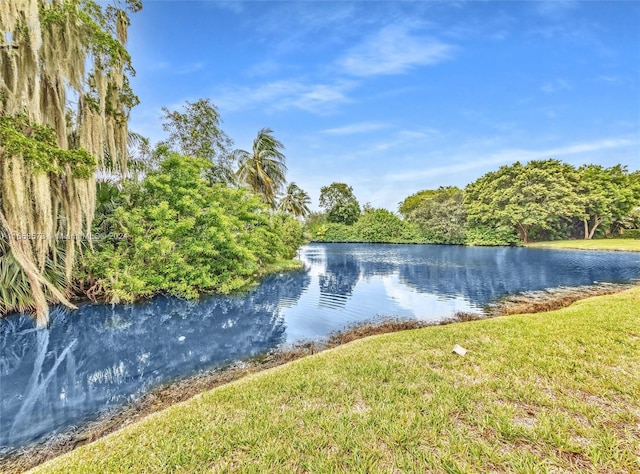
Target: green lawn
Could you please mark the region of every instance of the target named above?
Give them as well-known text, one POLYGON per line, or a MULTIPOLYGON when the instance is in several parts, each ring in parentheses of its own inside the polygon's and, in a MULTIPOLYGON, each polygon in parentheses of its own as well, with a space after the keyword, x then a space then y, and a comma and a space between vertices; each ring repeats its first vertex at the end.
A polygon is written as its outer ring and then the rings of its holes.
POLYGON ((630 251, 640 251, 640 239, 595 239, 593 240, 565 240, 530 243, 525 245, 529 247, 547 248, 570 249, 603 250, 630 251))
POLYGON ((524 473, 569 472, 627 473, 640 471, 640 286, 622 293, 583 300, 556 312, 512 316, 395 333, 364 339, 263 372, 202 394, 37 468, 35 472, 143 472, 322 472, 520 472, 524 473), (464 358, 451 353, 456 343, 470 350, 464 358))

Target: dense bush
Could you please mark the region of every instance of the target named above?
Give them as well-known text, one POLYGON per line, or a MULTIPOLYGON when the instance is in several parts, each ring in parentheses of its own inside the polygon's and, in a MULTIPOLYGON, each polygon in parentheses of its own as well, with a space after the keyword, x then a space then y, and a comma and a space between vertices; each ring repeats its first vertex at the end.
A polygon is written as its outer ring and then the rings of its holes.
POLYGON ((352 242, 357 241, 352 226, 336 223, 325 223, 327 224, 322 224, 316 227, 315 232, 312 239, 319 242, 352 242))
POLYGON ((283 254, 284 258, 290 259, 294 257, 296 254, 297 249, 307 241, 303 233, 303 229, 300 222, 289 214, 283 214, 281 213, 273 216, 273 219, 276 229, 285 247, 283 254))
POLYGON ((159 170, 149 174, 127 203, 117 207, 110 218, 111 230, 118 232, 117 237, 98 241, 93 252, 87 255, 85 261, 85 277, 90 286, 89 295, 112 301, 129 301, 161 292, 189 298, 204 292, 229 292, 245 285, 256 274, 275 261, 293 256, 302 236, 300 225, 289 217, 271 214, 258 197, 242 190, 211 183, 207 178, 211 165, 209 161, 172 154, 162 162, 159 170))
POLYGON ((397 216, 385 209, 372 209, 364 212, 354 225, 326 222, 317 215, 311 220, 307 220, 306 228, 312 240, 319 242, 357 242, 386 243, 419 242, 423 241, 417 228, 413 225, 404 221, 397 216))
POLYGON ((464 243, 467 224, 466 211, 464 203, 464 191, 458 188, 449 186, 450 187, 441 187, 435 190, 425 190, 408 197, 401 204, 399 209, 405 215, 407 220, 418 227, 424 240, 431 243, 448 244, 460 244, 464 243))
POLYGON ((619 235, 620 238, 631 239, 640 239, 640 229, 624 229, 619 235))
POLYGON ((513 229, 509 227, 501 227, 493 228, 488 226, 478 225, 468 227, 466 234, 465 241, 464 243, 468 245, 486 246, 501 245, 513 245, 519 241, 518 237, 513 229))
POLYGON ((363 214, 353 227, 353 231, 355 238, 362 242, 382 243, 413 242, 419 240, 419 235, 415 227, 399 218, 399 217, 385 209, 374 209, 363 214))

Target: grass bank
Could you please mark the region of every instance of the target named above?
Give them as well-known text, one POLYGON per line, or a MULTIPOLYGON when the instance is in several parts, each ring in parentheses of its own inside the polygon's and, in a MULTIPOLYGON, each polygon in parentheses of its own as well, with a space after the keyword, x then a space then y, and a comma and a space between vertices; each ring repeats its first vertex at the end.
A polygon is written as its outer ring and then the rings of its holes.
POLYGON ((595 239, 593 240, 565 240, 541 242, 525 244, 527 247, 538 248, 571 249, 590 250, 636 251, 640 252, 640 239, 595 239))
POLYGON ((37 468, 35 472, 345 472, 558 472, 638 472, 640 465, 640 287, 625 292, 583 300, 555 312, 512 316, 401 332, 364 339, 254 375, 204 393, 37 468), (470 350, 463 358, 450 352, 456 343, 470 350))

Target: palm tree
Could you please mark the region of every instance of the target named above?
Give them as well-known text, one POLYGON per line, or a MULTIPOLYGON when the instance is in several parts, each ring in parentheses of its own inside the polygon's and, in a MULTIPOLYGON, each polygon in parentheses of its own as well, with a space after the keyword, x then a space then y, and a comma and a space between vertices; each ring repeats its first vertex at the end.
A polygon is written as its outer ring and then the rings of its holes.
POLYGON ((302 189, 292 182, 288 186, 285 194, 279 202, 279 210, 292 214, 295 217, 305 217, 310 213, 309 205, 311 200, 308 194, 302 189))
POLYGON ((276 196, 286 181, 285 176, 287 169, 285 163, 285 155, 279 150, 284 149, 283 144, 273 137, 273 131, 268 128, 262 128, 253 142, 252 151, 238 150, 233 150, 233 157, 238 160, 239 166, 236 175, 240 181, 245 183, 257 194, 261 194, 265 202, 272 208, 276 208, 276 196))

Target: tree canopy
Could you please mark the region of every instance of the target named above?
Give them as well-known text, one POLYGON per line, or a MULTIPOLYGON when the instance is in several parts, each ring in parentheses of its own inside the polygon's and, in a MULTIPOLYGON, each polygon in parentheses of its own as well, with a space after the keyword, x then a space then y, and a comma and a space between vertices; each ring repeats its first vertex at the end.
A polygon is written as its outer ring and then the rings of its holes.
POLYGON ((352 225, 357 221, 360 215, 360 206, 353 192, 353 188, 345 183, 334 182, 331 185, 322 187, 319 200, 320 207, 324 208, 327 213, 327 221, 334 223, 339 223, 347 225, 352 225))
POLYGON ((302 189, 292 182, 287 187, 285 195, 281 198, 278 206, 279 210, 290 214, 296 217, 306 217, 310 211, 309 207, 311 200, 308 194, 302 189))
POLYGON ((216 182, 230 183, 234 181, 234 161, 231 149, 233 142, 220 127, 222 120, 216 106, 208 99, 200 99, 193 103, 186 101, 183 112, 177 111, 172 111, 163 106, 163 129, 170 134, 166 142, 170 149, 183 155, 206 159, 212 163, 213 167, 210 174, 216 182))
POLYGON ((578 170, 580 177, 579 192, 582 211, 581 217, 584 225, 584 239, 591 239, 601 224, 610 225, 625 218, 640 201, 637 191, 632 178, 625 167, 618 165, 608 168, 593 164, 581 166, 578 170))
POLYGON ((208 160, 172 154, 160 162, 158 170, 149 173, 138 188, 131 193, 129 201, 121 200, 105 191, 105 201, 115 202, 117 206, 106 213, 113 216, 109 229, 120 233, 120 238, 99 240, 96 251, 85 257, 85 270, 89 296, 112 302, 130 301, 162 292, 182 297, 193 298, 204 292, 228 292, 243 287, 258 272, 277 260, 291 257, 300 244, 301 230, 300 224, 290 216, 275 215, 269 211, 258 195, 251 194, 247 190, 210 182, 206 177, 213 166, 208 160))
POLYGON ((524 165, 518 162, 500 167, 497 171, 488 173, 467 186, 465 201, 469 219, 473 223, 498 226, 506 225, 514 227, 523 242, 528 242, 531 229, 550 229, 561 221, 567 221, 581 214, 580 200, 576 190, 578 180, 578 176, 574 168, 555 159, 533 160, 524 165))
POLYGON ((273 136, 273 131, 268 128, 262 128, 254 140, 251 151, 239 149, 233 151, 233 155, 239 165, 236 175, 241 182, 246 184, 257 194, 261 195, 265 201, 272 209, 276 209, 276 197, 286 182, 286 171, 285 156, 282 152, 284 145, 273 136))
POLYGON ((464 191, 456 187, 450 186, 439 188, 435 190, 424 190, 408 197, 401 203, 400 208, 406 219, 417 226, 428 241, 436 243, 451 243, 460 244, 465 241, 467 222, 466 208, 464 204, 464 191))

